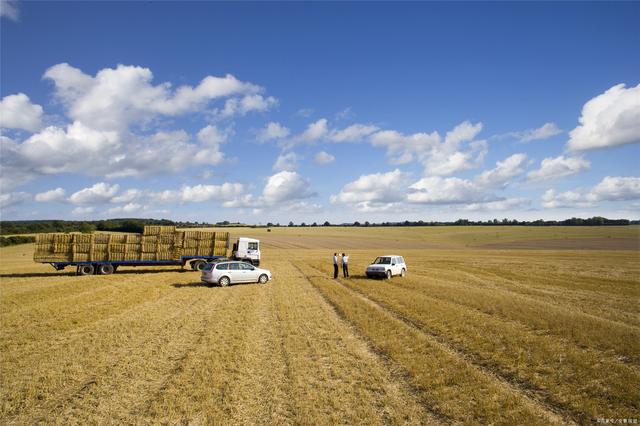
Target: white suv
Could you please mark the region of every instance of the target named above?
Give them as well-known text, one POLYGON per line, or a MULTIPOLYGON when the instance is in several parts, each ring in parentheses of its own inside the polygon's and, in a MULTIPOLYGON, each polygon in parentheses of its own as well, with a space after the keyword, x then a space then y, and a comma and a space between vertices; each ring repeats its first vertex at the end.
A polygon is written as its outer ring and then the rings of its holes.
POLYGON ((258 268, 248 263, 239 261, 225 261, 216 263, 207 263, 202 271, 201 278, 202 281, 209 284, 218 284, 224 288, 230 284, 256 282, 264 284, 273 278, 270 271, 266 269, 258 268))
POLYGON ((367 267, 366 272, 367 277, 380 277, 388 279, 395 275, 399 275, 403 277, 406 275, 407 268, 403 256, 391 255, 377 257, 373 263, 367 267))

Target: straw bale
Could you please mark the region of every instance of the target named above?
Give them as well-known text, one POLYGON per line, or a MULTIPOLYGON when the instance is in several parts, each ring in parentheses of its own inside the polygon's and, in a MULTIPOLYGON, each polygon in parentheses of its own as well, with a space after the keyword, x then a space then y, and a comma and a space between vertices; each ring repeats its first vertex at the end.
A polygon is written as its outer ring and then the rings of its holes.
POLYGON ((173 234, 169 234, 167 235, 160 235, 159 238, 159 242, 162 244, 174 244, 175 239, 175 235, 173 234))
POLYGON ((115 252, 120 253, 124 253, 126 250, 126 244, 115 244, 111 243, 113 244, 109 244, 109 251, 113 253, 115 252))
POLYGON ((184 247, 182 256, 193 256, 197 255, 197 248, 185 248, 184 247))
POLYGON ((92 245, 88 243, 75 243, 73 246, 73 250, 77 253, 89 253, 90 249, 91 249, 92 245))
POLYGON ((73 242, 75 243, 86 244, 90 244, 93 240, 94 238, 92 234, 73 234, 73 242))
POLYGON ((173 244, 158 244, 157 249, 158 252, 167 252, 172 251, 173 247, 173 244))
POLYGON ((141 245, 142 249, 142 252, 149 253, 154 253, 156 252, 157 244, 153 243, 154 244, 143 244, 141 245))
POLYGON ((53 242, 53 240, 54 234, 48 233, 44 234, 36 234, 36 244, 49 244, 53 242))
POLYGON ((184 244, 183 242, 183 247, 190 248, 196 248, 198 245, 198 240, 194 239, 185 239, 184 244))
POLYGON ((136 261, 140 260, 141 256, 141 253, 139 252, 128 252, 124 254, 124 260, 131 261, 136 261))
POLYGON ((160 260, 169 260, 173 259, 173 252, 172 250, 170 251, 158 251, 157 255, 157 259, 160 260))
POLYGON ((173 234, 175 231, 175 226, 145 226, 144 229, 144 235, 154 235, 173 234))
POLYGON ((126 244, 126 249, 124 250, 128 253, 138 253, 142 251, 142 245, 140 244, 126 244))
POLYGON ((53 241, 56 244, 68 244, 70 243, 72 239, 72 235, 70 234, 54 234, 53 241))
POLYGON ((147 235, 143 236, 141 240, 142 244, 154 244, 158 242, 158 237, 156 236, 145 236, 147 235))
POLYGON ((73 261, 76 262, 87 262, 91 260, 89 254, 87 253, 74 253, 72 257, 73 261))
POLYGON ((138 234, 128 234, 126 238, 126 243, 129 244, 140 244, 142 241, 142 235, 138 234))
POLYGON ((111 238, 111 234, 107 233, 98 233, 94 234, 94 242, 98 244, 107 244, 111 238))
POLYGON ((140 260, 157 260, 156 253, 141 253, 140 260))
POLYGON ((111 233, 111 238, 110 243, 122 244, 126 243, 127 239, 127 234, 117 233, 113 233, 112 235, 111 233))

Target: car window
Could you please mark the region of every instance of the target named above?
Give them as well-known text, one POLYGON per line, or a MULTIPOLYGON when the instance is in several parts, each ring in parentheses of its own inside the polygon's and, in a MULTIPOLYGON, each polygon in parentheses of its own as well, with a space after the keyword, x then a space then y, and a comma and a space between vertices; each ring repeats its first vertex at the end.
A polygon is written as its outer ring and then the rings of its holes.
POLYGON ((216 269, 219 270, 228 270, 229 264, 225 263, 224 264, 220 264, 216 266, 216 269))
POLYGON ((403 257, 399 257, 399 263, 400 263, 404 264, 405 262, 403 257))
POLYGON ((213 269, 214 265, 215 264, 209 263, 208 263, 204 266, 203 270, 205 271, 209 271, 213 269))
POLYGON ((397 258, 393 257, 391 263, 391 265, 396 265, 397 261, 397 258))
POLYGON ((374 262, 374 264, 390 264, 391 262, 391 258, 389 257, 378 257, 374 262))
POLYGON ((254 267, 246 263, 242 263, 241 265, 240 263, 241 269, 246 270, 254 270, 254 267))
POLYGON ((233 263, 229 264, 229 270, 237 270, 241 269, 238 267, 241 266, 237 263, 233 263))

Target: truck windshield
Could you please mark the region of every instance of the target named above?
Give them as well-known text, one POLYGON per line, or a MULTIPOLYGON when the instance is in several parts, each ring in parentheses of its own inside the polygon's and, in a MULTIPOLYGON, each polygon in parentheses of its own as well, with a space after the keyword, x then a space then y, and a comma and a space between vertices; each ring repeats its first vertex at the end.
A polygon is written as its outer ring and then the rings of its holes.
POLYGON ((379 257, 372 263, 377 264, 390 264, 391 262, 391 258, 389 257, 379 257))

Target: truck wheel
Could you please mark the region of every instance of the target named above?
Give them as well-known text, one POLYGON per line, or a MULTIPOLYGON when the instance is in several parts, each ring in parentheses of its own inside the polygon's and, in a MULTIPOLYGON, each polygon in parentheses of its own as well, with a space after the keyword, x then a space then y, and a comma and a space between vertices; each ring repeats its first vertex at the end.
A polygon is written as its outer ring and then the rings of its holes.
POLYGON ((221 277, 219 281, 219 285, 222 287, 225 287, 229 285, 230 284, 230 280, 228 277, 224 276, 222 277, 221 277))
POLYGON ((82 276, 89 275, 93 275, 95 270, 93 265, 91 264, 86 264, 82 265, 79 265, 77 270, 77 274, 82 276))
POLYGON ((191 263, 191 265, 192 269, 196 271, 201 271, 203 270, 205 265, 206 265, 206 262, 202 260, 198 260, 191 263))
POLYGON ((406 269, 403 268, 401 271, 401 277, 405 277, 406 275, 406 269))
POLYGON ((262 274, 261 276, 260 274, 259 281, 257 281, 261 284, 264 284, 268 282, 268 276, 266 274, 262 274))
POLYGON ((113 273, 114 271, 114 266, 111 264, 100 264, 98 267, 98 274, 103 275, 109 275, 113 273))
POLYGON ((392 278, 392 274, 391 270, 387 270, 386 274, 386 278, 390 280, 392 278))

